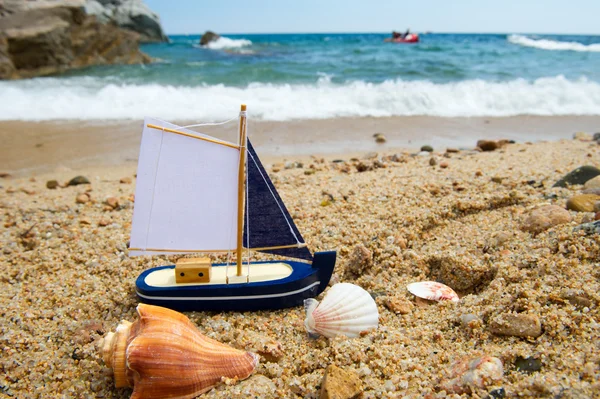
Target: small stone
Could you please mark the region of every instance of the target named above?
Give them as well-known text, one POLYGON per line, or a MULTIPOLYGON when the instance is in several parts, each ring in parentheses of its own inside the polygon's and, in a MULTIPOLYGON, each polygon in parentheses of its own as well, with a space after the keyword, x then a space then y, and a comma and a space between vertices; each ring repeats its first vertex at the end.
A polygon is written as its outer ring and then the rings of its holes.
POLYGON ((373 256, 371 251, 363 245, 359 243, 354 249, 352 253, 349 258, 348 262, 345 269, 346 272, 349 273, 355 277, 359 277, 373 266, 373 256))
POLYGON ((446 151, 446 153, 458 153, 459 151, 459 149, 453 148, 447 148, 446 151))
POLYGON ((123 184, 131 184, 132 182, 132 178, 130 177, 124 177, 120 179, 120 183, 123 184))
POLYGON ((494 389, 489 392, 488 399, 502 399, 506 397, 506 393, 504 388, 500 387, 501 388, 494 389))
POLYGON ((440 168, 444 169, 448 168, 449 164, 447 163, 449 162, 444 161, 440 162, 439 167, 440 165, 440 168))
POLYGON ((572 231, 576 231, 583 230, 587 235, 594 234, 600 234, 600 220, 596 220, 596 221, 588 223, 585 223, 575 227, 572 231))
POLYGON ((498 142, 490 140, 479 140, 477 143, 477 147, 481 149, 483 151, 493 151, 499 148, 500 147, 498 143, 498 142))
POLYGON ((531 337, 536 338, 542 334, 541 322, 538 316, 534 314, 525 314, 521 313, 517 314, 509 313, 501 314, 492 319, 489 325, 490 331, 495 334, 500 335, 523 337, 531 337))
POLYGON ((115 209, 119 207, 120 203, 119 204, 119 199, 115 197, 108 197, 105 202, 105 203, 113 209, 115 209))
POLYGON ((597 176, 585 182, 584 187, 584 189, 600 189, 600 175, 597 176))
POLYGON ((495 176, 491 178, 491 181, 498 184, 501 184, 504 179, 503 177, 495 176))
POLYGON ((429 161, 429 165, 434 166, 436 166, 438 163, 435 157, 431 157, 429 161))
POLYGON ((567 209, 579 212, 593 212, 595 203, 600 200, 600 196, 592 194, 581 194, 572 197, 568 199, 566 205, 567 209))
POLYGON ((102 227, 108 226, 110 224, 110 220, 102 218, 102 219, 99 220, 98 225, 102 227))
POLYGON ((518 356, 515 361, 515 367, 518 371, 522 371, 530 373, 541 371, 542 367, 542 363, 540 359, 538 359, 531 357, 525 357, 518 356))
POLYGON ((390 311, 394 313, 404 315, 412 313, 412 305, 409 301, 402 297, 396 296, 387 297, 385 301, 385 305, 390 311))
POLYGON ((592 135, 585 132, 577 132, 573 134, 573 138, 574 140, 583 141, 591 141, 593 140, 592 135))
POLYGON ((364 172, 372 169, 370 166, 363 162, 359 162, 356 166, 356 170, 359 172, 364 172))
POLYGON ((50 180, 46 182, 46 187, 49 189, 56 189, 59 185, 58 181, 56 180, 50 180))
POLYGON ((571 214, 564 208, 554 205, 545 205, 531 211, 521 226, 521 230, 536 234, 540 233, 550 228, 560 224, 569 223, 572 219, 571 214))
POLYGON ((326 370, 321 384, 320 399, 350 399, 355 398, 362 393, 362 382, 356 373, 344 370, 334 365, 329 365, 326 370))
POLYGON ((578 168, 570 172, 554 184, 553 187, 562 187, 564 188, 570 185, 574 185, 579 184, 583 185, 589 180, 599 175, 600 175, 600 169, 590 165, 586 165, 578 168))
POLYGON ((385 143, 386 141, 386 140, 385 136, 381 133, 376 133, 372 136, 375 138, 376 143, 385 143))
POLYGON ((77 176, 73 178, 67 183, 67 186, 73 186, 83 184, 90 184, 90 182, 86 177, 82 176, 77 176))
POLYGON ((80 204, 84 204, 90 201, 90 197, 86 194, 78 194, 75 201, 80 204))
POLYGON ((80 219, 79 223, 82 225, 90 225, 91 223, 91 221, 87 218, 84 218, 80 219))
POLYGON ((482 171, 478 170, 475 172, 475 176, 477 177, 481 177, 483 175, 482 171))
POLYGON ((316 170, 311 168, 304 170, 304 175, 311 175, 315 174, 316 170))
POLYGON ((433 147, 429 145, 423 145, 420 149, 420 151, 425 152, 433 152, 433 147))

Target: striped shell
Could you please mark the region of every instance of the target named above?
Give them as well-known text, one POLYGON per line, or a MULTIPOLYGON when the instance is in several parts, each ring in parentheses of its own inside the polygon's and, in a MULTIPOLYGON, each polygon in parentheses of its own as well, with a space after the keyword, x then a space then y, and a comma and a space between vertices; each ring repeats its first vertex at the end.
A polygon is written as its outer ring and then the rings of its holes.
POLYGON ((377 307, 375 302, 369 293, 357 285, 346 283, 339 283, 332 286, 321 303, 314 299, 308 299, 304 301, 306 313, 305 326, 309 334, 319 334, 331 338, 341 334, 351 338, 359 336, 361 332, 377 329, 379 316, 377 307))
POLYGON ((459 298, 455 291, 451 288, 441 283, 430 281, 420 282, 412 283, 407 286, 408 291, 417 297, 434 301, 444 301, 448 300, 454 302, 458 302, 459 298))
POLYGON ((137 308, 139 320, 133 323, 123 321, 117 328, 115 333, 108 333, 104 340, 102 349, 104 361, 113 371, 116 388, 133 386, 132 399, 191 399, 211 389, 225 378, 234 379, 245 379, 253 372, 258 362, 258 355, 233 348, 202 335, 188 318, 182 314, 162 307, 140 304, 137 308))

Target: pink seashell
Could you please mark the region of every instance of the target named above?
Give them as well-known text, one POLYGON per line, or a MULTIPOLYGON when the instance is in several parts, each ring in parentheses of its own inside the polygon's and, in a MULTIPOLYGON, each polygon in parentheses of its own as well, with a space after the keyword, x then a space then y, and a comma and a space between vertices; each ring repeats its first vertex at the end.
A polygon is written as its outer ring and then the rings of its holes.
POLYGON ((459 394, 468 393, 472 392, 474 388, 484 389, 488 386, 502 380, 503 376, 503 365, 501 360, 495 357, 486 356, 472 358, 466 357, 456 362, 452 365, 448 379, 442 381, 441 386, 443 390, 459 394))
POLYGON ((459 298, 455 291, 449 287, 441 283, 430 281, 418 282, 409 284, 407 288, 412 294, 418 297, 435 301, 442 301, 449 300, 453 302, 458 302, 459 298))

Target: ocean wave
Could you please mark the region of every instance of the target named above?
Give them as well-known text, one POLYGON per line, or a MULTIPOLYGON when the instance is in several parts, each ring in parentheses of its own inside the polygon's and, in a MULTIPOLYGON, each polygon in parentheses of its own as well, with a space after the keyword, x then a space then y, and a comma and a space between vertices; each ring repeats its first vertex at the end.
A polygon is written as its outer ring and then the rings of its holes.
POLYGON ((537 48, 547 50, 572 51, 587 52, 600 52, 600 44, 591 44, 587 45, 576 42, 569 42, 557 41, 546 39, 533 39, 526 36, 518 35, 510 35, 507 39, 509 42, 523 46, 537 48))
POLYGON ((451 117, 532 115, 600 115, 600 84, 586 79, 570 80, 562 76, 543 78, 532 81, 520 79, 507 82, 493 82, 474 80, 440 84, 427 81, 413 81, 391 80, 378 84, 359 81, 342 84, 332 83, 329 75, 321 74, 319 81, 313 84, 275 84, 253 83, 245 87, 234 87, 222 85, 207 85, 191 87, 182 87, 153 84, 137 85, 116 83, 116 79, 90 77, 52 78, 0 82, 0 120, 102 120, 141 119, 147 115, 168 120, 195 120, 199 121, 229 119, 243 102, 247 104, 254 119, 280 121, 299 119, 318 119, 340 117, 379 117, 419 115, 451 117))
POLYGON ((248 46, 252 45, 252 41, 245 39, 232 39, 224 37, 219 37, 218 39, 207 44, 206 47, 213 49, 226 49, 239 48, 248 46))

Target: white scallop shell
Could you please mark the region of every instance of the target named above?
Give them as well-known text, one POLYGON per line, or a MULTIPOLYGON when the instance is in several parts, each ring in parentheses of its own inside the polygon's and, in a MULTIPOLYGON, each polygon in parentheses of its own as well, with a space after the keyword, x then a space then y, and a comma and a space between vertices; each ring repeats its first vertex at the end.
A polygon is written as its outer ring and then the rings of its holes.
POLYGON ((418 297, 435 301, 440 301, 449 300, 453 302, 458 302, 459 298, 455 291, 451 288, 441 283, 430 281, 418 282, 409 284, 407 288, 411 293, 418 297))
POLYGON ((359 336, 361 332, 370 330, 377 329, 379 316, 377 306, 370 294, 359 286, 348 283, 339 283, 332 286, 321 303, 312 298, 304 301, 306 313, 305 326, 309 334, 320 334, 330 338, 342 334, 350 338, 359 336))

